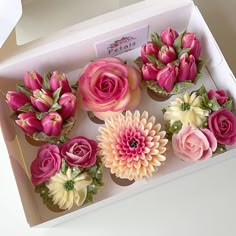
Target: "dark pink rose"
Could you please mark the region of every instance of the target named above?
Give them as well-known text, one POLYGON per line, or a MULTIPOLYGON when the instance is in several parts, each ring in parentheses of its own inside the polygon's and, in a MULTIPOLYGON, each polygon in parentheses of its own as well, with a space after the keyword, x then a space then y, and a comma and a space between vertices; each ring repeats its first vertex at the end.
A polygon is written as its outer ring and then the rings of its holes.
POLYGON ((173 135, 172 140, 172 144, 175 155, 181 159, 185 161, 191 161, 195 162, 199 161, 204 160, 211 157, 213 152, 216 150, 217 146, 217 141, 214 135, 211 131, 207 129, 203 129, 201 130, 197 128, 195 128, 191 126, 184 126, 179 132, 179 133, 173 135))
POLYGON ((236 117, 232 112, 225 108, 222 108, 210 114, 208 121, 208 124, 209 128, 215 136, 218 142, 222 144, 229 145, 233 145, 236 141, 236 117))
POLYGON ((146 44, 142 46, 141 51, 141 57, 144 63, 146 63, 150 61, 146 58, 146 54, 153 54, 157 56, 158 53, 158 49, 157 45, 150 41, 146 43, 146 44))
POLYGON ((61 154, 65 159, 67 163, 71 166, 78 166, 84 168, 89 167, 95 164, 98 146, 96 141, 88 139, 82 136, 79 136, 72 139, 66 143, 62 145, 61 150, 61 154))
POLYGON ((215 91, 213 90, 209 90, 209 92, 207 94, 209 99, 214 99, 214 97, 217 101, 219 105, 223 105, 228 99, 228 97, 225 91, 223 90, 219 90, 215 91))
POLYGON ((170 28, 165 29, 167 30, 162 31, 160 35, 163 43, 169 46, 173 46, 175 40, 178 36, 178 33, 172 29, 170 28))
POLYGON ((159 71, 159 70, 155 64, 151 63, 145 63, 147 64, 143 64, 142 69, 143 79, 146 80, 151 80, 156 81, 157 74, 159 71))
POLYGON ((46 181, 47 181, 58 172, 61 166, 61 160, 60 151, 57 145, 47 144, 45 144, 39 148, 36 159, 33 161, 30 168, 31 172, 31 178, 32 182, 34 185, 38 185, 46 181))
POLYGON ((159 87, 167 91, 168 93, 171 92, 176 82, 178 73, 178 67, 177 67, 172 64, 167 64, 167 66, 166 66, 159 71, 157 75, 157 83, 159 87))

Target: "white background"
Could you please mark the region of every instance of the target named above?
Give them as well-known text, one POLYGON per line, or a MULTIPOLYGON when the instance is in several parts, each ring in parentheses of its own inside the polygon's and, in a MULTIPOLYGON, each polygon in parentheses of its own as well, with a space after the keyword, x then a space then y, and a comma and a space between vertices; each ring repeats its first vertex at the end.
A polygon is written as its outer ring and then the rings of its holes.
MULTIPOLYGON (((128 235, 189 236, 236 236, 236 158, 206 169, 205 169, 150 190, 133 197, 96 211, 62 224, 50 229, 33 229, 28 227, 14 182, 14 178, 5 170, 0 167, 0 225, 1 235, 11 235, 16 234, 21 236, 54 235, 101 235, 105 236, 128 235), (6 196, 4 189, 7 189, 10 194, 6 196)), ((235 18, 236 0, 196 0, 195 2, 199 7, 232 69, 236 74, 236 49, 235 45, 236 33, 235 18)), ((8 158, 5 146, 3 142, 2 136, 0 136, 1 153, 0 158, 8 158)))

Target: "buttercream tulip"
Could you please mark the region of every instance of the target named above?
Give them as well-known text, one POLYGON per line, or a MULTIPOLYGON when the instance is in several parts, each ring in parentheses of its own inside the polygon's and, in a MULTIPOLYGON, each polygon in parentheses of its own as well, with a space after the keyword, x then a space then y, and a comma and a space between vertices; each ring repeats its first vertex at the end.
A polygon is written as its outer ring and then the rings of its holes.
POLYGON ((225 91, 223 90, 219 90, 213 91, 215 90, 209 90, 207 94, 209 99, 214 99, 214 97, 217 101, 219 105, 223 105, 228 99, 228 97, 225 91))
POLYGON ((146 54, 153 54, 157 56, 158 52, 158 48, 157 45, 150 41, 148 42, 142 46, 141 51, 141 57, 144 63, 145 63, 149 62, 148 57, 147 59, 146 54))
POLYGON ((190 161, 195 162, 204 160, 211 157, 214 151, 216 150, 217 146, 217 141, 214 135, 210 130, 206 129, 201 129, 194 128, 191 126, 184 126, 179 132, 179 133, 173 135, 172 138, 172 145, 175 155, 181 159, 185 161, 190 161))
POLYGON ((71 89, 67 78, 65 74, 61 74, 57 71, 54 71, 51 76, 49 81, 51 89, 53 90, 51 91, 55 91, 59 88, 61 88, 61 94, 65 93, 66 92, 71 92, 71 89))
POLYGON ((66 93, 64 93, 60 98, 58 102, 60 106, 61 104, 61 110, 60 108, 59 112, 62 116, 64 120, 65 120, 71 117, 74 117, 76 112, 77 105, 77 101, 76 97, 73 93, 69 92, 66 93))
POLYGON ((162 42, 166 45, 169 46, 173 46, 175 39, 178 37, 178 33, 172 29, 170 28, 165 29, 167 30, 162 31, 160 35, 161 37, 162 42))
POLYGON ((168 46, 164 45, 165 46, 162 46, 158 53, 158 59, 164 63, 165 64, 167 64, 175 60, 176 60, 176 54, 175 50, 172 46, 168 46))
POLYGON ((42 126, 43 128, 43 132, 49 136, 59 136, 61 133, 63 121, 62 116, 56 112, 49 112, 41 121, 42 126))
POLYGON ((124 110, 133 109, 140 103, 141 95, 141 73, 137 69, 132 66, 126 64, 118 58, 114 57, 100 59, 94 62, 90 63, 86 66, 79 79, 78 86, 78 90, 80 97, 80 101, 83 109, 91 111, 98 117, 103 120, 107 118, 107 116, 116 114, 116 112, 120 112, 124 110))
POLYGON ((158 73, 159 71, 159 70, 155 64, 151 63, 147 63, 142 65, 142 69, 143 79, 146 80, 154 80, 155 82, 158 73))
POLYGON ((157 83, 159 87, 165 90, 169 93, 171 92, 176 82, 178 73, 178 67, 177 67, 172 64, 167 64, 167 66, 166 66, 159 71, 157 75, 157 83))
POLYGON ((14 91, 8 91, 6 97, 6 101, 9 106, 15 111, 16 111, 21 107, 25 105, 26 103, 30 102, 29 98, 24 94, 20 92, 14 91))
POLYGON ((28 113, 22 113, 18 115, 18 120, 15 121, 18 126, 22 128, 23 131, 31 136, 35 133, 38 132, 42 131, 42 127, 41 123, 37 118, 35 114, 36 113, 30 112, 26 112, 28 113))
POLYGON ((32 105, 39 110, 39 111, 44 112, 48 111, 51 107, 53 103, 53 99, 50 91, 43 89, 39 90, 39 89, 33 91, 33 96, 30 97, 32 105))
POLYGON ((40 74, 39 75, 36 71, 32 70, 31 71, 27 71, 24 75, 24 83, 25 87, 31 90, 41 89, 42 87, 43 79, 40 74))
POLYGON ((197 68, 195 60, 195 57, 192 55, 188 55, 188 53, 184 53, 180 58, 179 68, 178 79, 177 77, 178 82, 182 82, 187 80, 191 80, 193 83, 195 79, 197 74, 197 68))
POLYGON ((182 48, 191 48, 191 49, 189 53, 193 55, 197 61, 199 59, 201 51, 201 45, 199 39, 198 40, 195 34, 196 33, 185 33, 182 38, 182 48))

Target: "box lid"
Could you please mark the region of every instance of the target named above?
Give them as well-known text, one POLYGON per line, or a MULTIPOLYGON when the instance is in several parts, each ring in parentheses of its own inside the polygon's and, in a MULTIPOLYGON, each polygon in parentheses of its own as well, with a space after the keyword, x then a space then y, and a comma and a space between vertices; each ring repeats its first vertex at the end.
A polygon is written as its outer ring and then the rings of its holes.
POLYGON ((1 31, 0 36, 0 47, 2 47, 2 46, 19 20, 22 14, 22 5, 21 0, 1 0, 0 3, 0 27, 1 31))

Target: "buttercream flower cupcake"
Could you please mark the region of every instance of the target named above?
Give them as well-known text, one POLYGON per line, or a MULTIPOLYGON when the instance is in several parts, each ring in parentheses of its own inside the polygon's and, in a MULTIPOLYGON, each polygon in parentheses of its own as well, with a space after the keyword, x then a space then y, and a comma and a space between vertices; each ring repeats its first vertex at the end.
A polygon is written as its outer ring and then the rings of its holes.
POLYGON ((170 102, 169 106, 165 109, 163 109, 164 114, 164 118, 166 121, 166 130, 168 138, 172 140, 172 146, 176 156, 185 161, 194 161, 192 162, 201 161, 210 158, 214 153, 226 151, 226 145, 232 145, 236 143, 236 116, 232 111, 233 105, 232 98, 230 98, 224 90, 213 90, 207 91, 203 85, 199 90, 179 96, 175 100, 170 102))
POLYGON ((160 101, 166 100, 175 94, 178 94, 185 91, 189 87, 196 83, 201 76, 201 71, 206 62, 200 59, 201 48, 201 44, 195 33, 189 32, 178 33, 174 30, 168 27, 159 34, 155 33, 151 34, 151 40, 142 46, 141 51, 141 56, 136 59, 135 61, 142 73, 142 78, 145 85, 146 85, 149 96, 155 100, 160 101))
POLYGON ((94 62, 89 63, 84 69, 81 74, 78 83, 78 90, 80 98, 80 102, 83 109, 92 112, 94 116, 95 116, 101 120, 108 118, 126 110, 135 108, 139 105, 141 98, 141 74, 137 69, 130 65, 126 64, 120 59, 116 57, 106 57, 98 60, 94 62))
POLYGON ((99 140, 100 156, 105 167, 110 168, 111 173, 122 179, 134 180, 138 180, 143 178, 152 176, 157 169, 166 158, 165 154, 166 150, 166 145, 168 141, 165 137, 165 131, 161 131, 161 126, 153 116, 149 117, 146 111, 141 114, 136 110, 133 115, 129 110, 124 114, 119 114, 105 121, 105 127, 100 127, 98 131, 102 134, 96 138, 99 140))
POLYGON ((40 147, 36 157, 31 166, 31 178, 32 182, 35 186, 35 192, 39 193, 43 200, 43 201, 49 209, 54 211, 65 210, 70 210, 74 205, 78 207, 86 203, 93 201, 93 196, 102 185, 102 167, 100 159, 97 156, 98 146, 96 141, 88 139, 82 136, 78 136, 70 140, 59 147, 59 146, 51 144, 46 144, 40 147))

